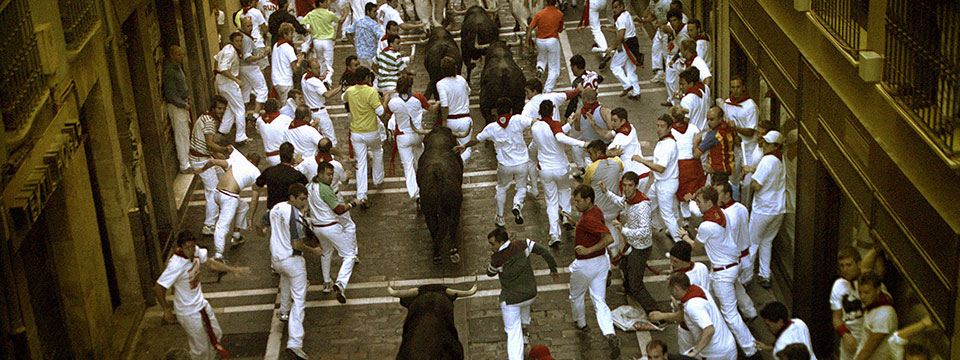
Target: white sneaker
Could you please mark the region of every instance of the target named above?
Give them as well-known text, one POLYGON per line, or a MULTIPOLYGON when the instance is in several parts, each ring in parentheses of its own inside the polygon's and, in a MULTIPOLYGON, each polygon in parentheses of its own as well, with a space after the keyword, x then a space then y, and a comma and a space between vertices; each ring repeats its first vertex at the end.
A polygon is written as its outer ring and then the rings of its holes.
POLYGON ((201 234, 204 235, 212 235, 214 234, 215 226, 213 225, 204 225, 201 230, 201 234))
POLYGON ((287 313, 281 313, 279 316, 280 321, 285 322, 289 321, 289 314, 287 313))
POLYGON ((551 235, 551 238, 549 242, 549 246, 552 247, 559 246, 560 242, 561 244, 561 239, 559 235, 551 235))
POLYGON ((538 197, 539 195, 539 191, 538 186, 529 185, 528 183, 527 188, 527 192, 534 197, 538 197))
POLYGON ((321 291, 324 293, 328 293, 332 292, 333 284, 330 282, 326 282, 322 284, 322 286, 321 291))
POLYGON ((502 216, 497 215, 496 217, 495 215, 495 222, 496 226, 503 227, 505 227, 505 222, 502 216))

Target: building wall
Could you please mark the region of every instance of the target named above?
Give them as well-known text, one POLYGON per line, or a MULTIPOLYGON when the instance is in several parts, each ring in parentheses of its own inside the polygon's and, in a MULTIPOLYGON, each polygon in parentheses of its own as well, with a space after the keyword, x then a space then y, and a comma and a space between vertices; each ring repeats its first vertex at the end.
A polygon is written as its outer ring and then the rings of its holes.
MULTIPOLYGON (((915 292, 915 297, 947 334, 956 334, 957 311, 958 235, 960 228, 960 179, 953 167, 955 160, 945 159, 878 83, 864 82, 858 75, 858 64, 848 59, 828 33, 807 13, 796 11, 791 1, 734 0, 725 3, 729 27, 725 36, 743 50, 785 108, 798 119, 800 146, 798 165, 797 239, 793 254, 782 254, 783 248, 777 256, 793 255, 797 259, 791 269, 797 274, 820 274, 816 276, 797 276, 789 285, 795 314, 809 322, 819 353, 832 349, 833 333, 826 302, 835 272, 821 270, 835 268, 835 253, 842 226, 836 214, 852 213, 862 220, 866 237, 877 241, 888 257, 893 270, 901 274, 904 288, 915 292), (844 212, 840 207, 841 201, 849 201, 844 212)), ((871 5, 871 25, 882 20, 883 11, 871 5)), ((865 46, 876 49, 875 42, 882 42, 875 32, 865 46)), ((960 358, 960 352, 954 344, 951 358, 960 358)), ((733 71, 737 64, 729 64, 729 71, 733 71)))

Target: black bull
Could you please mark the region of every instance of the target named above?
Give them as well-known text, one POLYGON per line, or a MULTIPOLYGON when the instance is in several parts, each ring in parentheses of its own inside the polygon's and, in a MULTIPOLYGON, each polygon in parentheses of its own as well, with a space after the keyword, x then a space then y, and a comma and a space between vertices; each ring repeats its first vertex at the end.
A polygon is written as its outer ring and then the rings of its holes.
POLYGON ((404 321, 402 340, 396 359, 401 360, 464 360, 463 348, 455 325, 454 314, 454 301, 459 297, 466 297, 475 294, 477 290, 477 285, 475 280, 473 287, 467 291, 451 289, 443 285, 426 285, 411 289, 403 290, 395 290, 388 285, 388 291, 392 296, 400 298, 401 305, 408 309, 407 315, 404 321))
POLYGON ((466 10, 461 28, 461 53, 466 71, 468 81, 475 65, 474 61, 479 60, 484 55, 484 51, 477 46, 486 45, 498 40, 500 23, 495 11, 494 12, 495 19, 490 17, 487 10, 475 4, 466 10))
POLYGON ((511 100, 513 104, 513 114, 518 114, 522 112, 525 100, 524 86, 526 81, 524 74, 515 61, 508 45, 502 41, 497 40, 486 47, 486 53, 481 78, 479 105, 481 113, 487 123, 495 121, 496 117, 495 109, 499 98, 505 97, 511 100))
POLYGON ((461 157, 452 149, 457 143, 454 135, 450 129, 445 127, 436 127, 423 139, 424 150, 419 160, 416 173, 420 194, 421 211, 424 215, 433 242, 433 262, 438 265, 441 261, 441 249, 445 243, 448 247, 451 262, 457 263, 460 259, 456 242, 456 232, 459 224, 462 199, 463 163, 461 157))
POLYGON ((452 34, 444 28, 440 27, 433 27, 432 29, 424 51, 424 66, 429 76, 429 84, 425 96, 429 98, 437 95, 436 82, 442 79, 440 64, 443 57, 451 57, 457 65, 457 73, 460 73, 461 54, 452 34))

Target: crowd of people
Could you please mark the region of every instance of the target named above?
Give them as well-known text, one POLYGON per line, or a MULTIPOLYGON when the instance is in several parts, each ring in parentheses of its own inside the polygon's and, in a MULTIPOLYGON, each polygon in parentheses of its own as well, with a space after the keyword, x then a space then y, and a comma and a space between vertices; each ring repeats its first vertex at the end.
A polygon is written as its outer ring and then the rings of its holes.
MULTIPOLYGON (((181 172, 195 172, 202 181, 206 207, 201 234, 214 236, 214 249, 197 248, 198 237, 186 230, 177 237, 178 248, 155 286, 166 321, 178 321, 186 331, 194 359, 229 353, 218 343, 221 333, 212 309, 199 288, 199 265, 244 276, 250 269, 227 265, 226 250, 244 242, 241 231, 250 230, 269 238, 272 268, 280 277, 280 319, 288 324, 287 352, 303 359, 303 322, 307 282, 304 252, 321 258, 322 290, 344 304, 353 267, 358 261, 357 230, 349 211, 371 206, 368 180, 376 187, 384 181, 383 144, 389 138, 400 157, 410 204, 420 207, 416 170, 427 128, 425 114, 437 114, 436 126, 447 126, 459 138, 456 150, 464 163, 470 161, 472 145, 492 141, 497 161, 496 210, 488 240, 491 254, 487 272, 501 281, 500 299, 509 359, 524 359, 525 331, 538 290, 529 258, 534 253, 545 258, 555 282, 560 280, 554 253, 560 249, 563 231, 573 231, 575 261, 570 264, 569 295, 575 328, 587 333, 584 298, 589 291, 600 330, 609 344, 611 359, 620 357, 620 345, 605 298, 612 267, 620 267, 625 295, 640 305, 653 327, 678 322, 678 348, 683 357, 713 359, 758 358, 763 350, 783 359, 814 359, 809 332, 803 320, 791 318, 785 305, 773 301, 758 311, 744 289, 752 283, 771 288, 771 247, 776 236, 794 236, 783 218, 793 211, 792 151, 784 148, 796 141, 797 131, 781 132, 775 122, 759 120, 757 103, 748 95, 743 77, 731 77, 729 98, 714 102, 710 40, 697 19, 687 20, 681 1, 653 0, 640 16, 630 14, 622 0, 610 0, 617 35, 609 45, 600 29, 598 13, 606 2, 590 1, 582 23, 591 27, 601 71, 608 66, 630 100, 641 98, 637 69, 644 64, 635 26, 650 22, 657 29, 649 55, 655 82, 665 83, 664 113, 656 118, 657 143, 643 143, 627 109, 602 105, 596 93, 604 77, 587 68, 585 56, 575 55, 567 61, 575 78, 569 91, 554 92, 561 62, 558 35, 564 29, 563 14, 551 0, 531 20, 525 38, 538 49, 537 76, 525 81, 526 105, 515 115, 509 98, 497 101, 496 119, 474 134, 469 85, 452 58, 441 59, 436 102, 413 90, 415 75, 400 47, 400 31, 421 31, 428 23, 404 22, 398 0, 381 2, 316 0, 314 10, 297 17, 283 0, 242 0, 243 7, 230 16, 239 30, 223 37, 223 47, 214 58, 216 95, 209 110, 190 122, 193 103, 182 69, 183 49, 170 45, 162 74, 167 113, 171 117, 181 172), (515 190, 510 214, 521 225, 526 195, 544 191, 549 239, 545 245, 528 239, 511 239, 505 228, 506 195, 511 182, 515 190), (668 286, 673 307, 662 307, 643 285, 656 234, 672 240, 668 286), (346 104, 348 154, 341 154, 327 102, 338 97, 346 104), (338 82, 333 81, 335 42, 344 36, 353 44, 338 82), (772 345, 757 341, 746 324, 760 316, 777 339, 772 345), (254 123, 263 149, 250 146, 246 122, 254 123), (347 200, 339 190, 354 177, 357 197, 347 200), (330 273, 334 251, 343 260, 335 280, 330 273), (710 265, 693 261, 691 252, 705 250, 710 265), (266 192, 266 213, 256 220, 260 197, 266 192), (177 292, 171 308, 164 295, 171 286, 177 292), (253 190, 252 205, 239 196, 247 188, 253 190)), ((929 325, 930 321, 898 331, 889 296, 871 269, 872 254, 861 260, 855 249, 840 250, 840 273, 830 303, 843 359, 866 359, 878 351, 921 352, 904 341, 929 325)), ((647 359, 667 359, 669 345, 657 340, 646 345, 647 359)), ((549 359, 549 350, 537 345, 526 358, 549 359)))

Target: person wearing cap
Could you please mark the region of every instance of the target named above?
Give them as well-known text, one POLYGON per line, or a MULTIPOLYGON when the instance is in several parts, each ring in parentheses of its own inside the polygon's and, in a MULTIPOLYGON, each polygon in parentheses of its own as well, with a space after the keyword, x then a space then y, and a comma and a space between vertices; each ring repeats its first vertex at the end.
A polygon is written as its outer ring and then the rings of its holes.
MULTIPOLYGON (((617 359, 620 354, 620 339, 616 336, 611 316, 611 312, 605 301, 606 282, 611 264, 607 252, 607 247, 614 241, 605 223, 602 210, 594 204, 595 194, 593 188, 587 185, 580 185, 573 192, 572 201, 577 210, 582 214, 576 226, 575 239, 575 259, 570 265, 570 292, 569 297, 576 328, 585 333, 589 331, 585 320, 584 294, 589 290, 596 314, 598 324, 610 347, 610 359, 617 359)), ((564 213, 564 216, 570 218, 569 214, 564 213)))
POLYGON ((704 248, 712 265, 711 280, 711 287, 724 320, 747 357, 750 358, 756 356, 755 340, 740 315, 737 307, 736 286, 739 273, 739 251, 732 232, 727 227, 727 218, 722 210, 718 205, 718 192, 713 186, 706 186, 697 192, 697 198, 696 205, 702 214, 703 221, 699 225, 695 242, 685 230, 681 229, 682 239, 693 247, 704 248))
POLYGON ((785 205, 785 170, 782 159, 781 148, 783 141, 781 133, 775 130, 770 130, 758 141, 764 154, 753 173, 750 187, 755 193, 752 207, 749 229, 752 244, 750 258, 757 257, 756 262, 759 266, 758 275, 760 279, 759 284, 765 288, 771 288, 770 273, 770 261, 773 241, 779 230, 786 210, 785 205))
MULTIPOLYGON (((699 287, 704 290, 707 298, 713 298, 710 294, 710 285, 709 270, 706 265, 701 262, 692 262, 691 258, 692 248, 688 242, 678 240, 666 255, 670 262, 670 269, 660 273, 663 275, 667 275, 680 272, 685 273, 690 280, 690 283, 699 287)), ((678 337, 678 344, 680 349, 688 349, 694 346, 696 339, 693 333, 683 327, 678 327, 677 331, 678 337)))
POLYGON ((540 344, 533 347, 530 351, 527 356, 531 360, 554 360, 550 353, 550 350, 544 345, 540 344))
POLYGON ((668 281, 668 289, 672 297, 682 305, 681 309, 675 312, 669 313, 654 312, 650 314, 650 320, 655 321, 665 320, 679 322, 681 328, 687 328, 695 337, 695 344, 691 347, 686 347, 681 344, 681 350, 683 355, 710 360, 717 359, 737 359, 737 347, 733 336, 724 322, 721 312, 708 296, 706 291, 695 285, 692 285, 689 277, 681 273, 676 273, 671 275, 668 281))
POLYGON ((669 231, 670 235, 675 241, 679 241, 677 210, 679 201, 675 195, 678 188, 678 177, 677 142, 672 133, 673 122, 674 118, 667 113, 657 119, 656 126, 659 139, 655 147, 652 160, 648 160, 639 155, 634 155, 632 159, 649 168, 653 174, 654 180, 652 187, 647 193, 651 201, 651 213, 659 213, 661 221, 660 230, 665 226, 669 231))
POLYGON ((487 275, 491 277, 499 275, 501 290, 499 298, 500 306, 504 323, 504 329, 507 334, 507 351, 509 360, 522 360, 524 345, 528 340, 522 329, 530 324, 530 307, 536 298, 537 294, 537 287, 536 280, 529 258, 532 252, 544 258, 549 267, 552 279, 555 283, 560 281, 555 259, 548 248, 529 239, 513 241, 509 239, 507 231, 502 227, 497 227, 489 233, 487 239, 492 253, 490 262, 487 267, 487 275))

